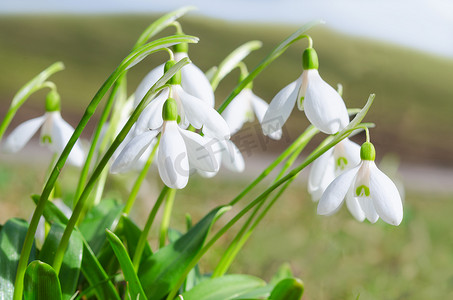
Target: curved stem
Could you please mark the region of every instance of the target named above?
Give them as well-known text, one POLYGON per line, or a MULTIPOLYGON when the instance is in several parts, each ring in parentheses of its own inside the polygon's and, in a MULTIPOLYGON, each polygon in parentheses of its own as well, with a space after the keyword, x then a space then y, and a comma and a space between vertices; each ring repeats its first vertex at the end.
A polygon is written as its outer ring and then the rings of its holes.
POLYGON ((175 21, 170 24, 170 25, 175 27, 176 29, 176 34, 183 34, 182 28, 180 23, 177 21, 175 21))
POLYGON ((171 216, 176 190, 174 189, 169 189, 165 204, 163 217, 162 217, 160 230, 159 241, 159 248, 161 248, 165 246, 171 216))
POLYGON ((145 178, 148 171, 154 159, 155 155, 157 152, 158 147, 160 139, 159 135, 157 142, 152 151, 145 165, 141 171, 135 182, 130 194, 123 209, 123 214, 124 214, 128 215, 136 199, 142 183, 145 178))
MULTIPOLYGON (((212 277, 219 277, 225 274, 228 269, 236 256, 250 235, 253 230, 258 224, 270 208, 269 205, 265 209, 251 227, 247 230, 249 226, 261 208, 265 203, 266 198, 264 201, 260 202, 249 217, 227 249, 222 257, 213 273, 212 277)), ((305 147, 318 131, 312 130, 310 135, 306 136, 306 140, 292 153, 277 176, 274 180, 275 182, 282 178, 285 172, 289 169, 305 147)), ((273 203, 274 201, 277 199, 273 199, 273 203)), ((308 127, 306 131, 308 131, 308 127)))
POLYGON ((136 248, 133 259, 133 264, 137 273, 139 266, 141 260, 142 254, 146 244, 147 238, 153 222, 158 211, 165 197, 170 189, 166 186, 164 186, 149 215, 147 221, 143 230, 140 235, 136 248))

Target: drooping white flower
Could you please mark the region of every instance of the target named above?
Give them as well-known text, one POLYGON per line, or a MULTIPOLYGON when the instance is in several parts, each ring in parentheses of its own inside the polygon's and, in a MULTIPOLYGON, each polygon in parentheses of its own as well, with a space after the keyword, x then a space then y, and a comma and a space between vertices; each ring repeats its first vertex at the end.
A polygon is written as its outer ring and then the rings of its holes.
POLYGON ((318 201, 321 197, 328 185, 341 173, 354 167, 360 162, 360 146, 346 138, 330 149, 313 162, 310 171, 308 181, 308 191, 311 195, 313 201, 318 201))
MULTIPOLYGON (((191 63, 181 68, 181 86, 185 92, 203 101, 211 107, 214 107, 215 101, 213 91, 209 81, 203 72, 197 66, 191 63)), ((164 74, 165 64, 161 64, 149 72, 140 83, 135 93, 135 106, 140 102, 147 92, 157 81, 164 74)), ((173 55, 176 62, 188 56, 186 52, 177 52, 173 55)))
MULTIPOLYGON (((43 116, 26 121, 13 130, 6 140, 3 146, 4 151, 7 152, 13 153, 21 150, 37 131, 41 127, 40 138, 40 143, 49 147, 51 151, 60 155, 75 130, 66 122, 62 118, 60 112, 60 102, 58 94, 50 92, 46 100, 46 112, 43 116)), ((77 166, 83 166, 85 154, 79 142, 76 142, 67 159, 68 163, 77 166)))
POLYGON ((262 122, 264 135, 269 135, 281 129, 284 124, 289 117, 297 101, 299 110, 304 110, 307 117, 310 122, 321 131, 327 134, 333 134, 341 130, 349 123, 349 119, 346 107, 340 95, 328 84, 321 78, 318 72, 318 60, 316 52, 313 48, 307 48, 303 54, 303 66, 304 70, 301 76, 295 81, 291 83, 281 90, 272 100, 262 122))
MULTIPOLYGON (((244 123, 253 121, 255 114, 260 124, 263 124, 263 119, 265 114, 268 109, 268 104, 264 100, 257 96, 252 92, 251 88, 246 87, 233 99, 223 112, 222 116, 225 120, 229 126, 232 135, 238 132, 242 128, 244 123)), ((277 130, 277 131, 270 133, 269 136, 270 137, 277 140, 281 138, 282 132, 281 130, 277 130)))
MULTIPOLYGON (((187 93, 181 86, 181 76, 178 71, 170 81, 171 87, 164 88, 160 94, 154 99, 151 102, 144 110, 137 121, 137 125, 136 129, 138 133, 151 129, 155 129, 161 127, 163 123, 162 114, 162 108, 166 100, 170 94, 170 88, 172 93, 171 95, 176 101, 180 118, 181 118, 180 124, 184 129, 190 124, 197 129, 203 128, 203 133, 220 139, 229 139, 230 135, 230 131, 228 125, 218 112, 209 104, 198 98, 187 93)), ((168 61, 164 69, 169 69, 176 61, 168 61)))
POLYGON ((190 173, 190 168, 210 172, 214 172, 218 171, 219 166, 214 156, 212 149, 208 146, 209 140, 205 137, 193 132, 180 128, 177 123, 177 102, 170 97, 164 104, 162 113, 164 122, 161 127, 156 130, 148 130, 132 138, 131 140, 124 148, 112 165, 111 170, 114 173, 123 172, 129 170, 140 157, 147 148, 152 144, 159 132, 161 132, 160 144, 157 154, 157 164, 160 176, 164 183, 171 188, 179 189, 184 188, 187 184, 190 173))
POLYGON ((379 170, 374 162, 375 154, 374 146, 371 143, 367 142, 361 146, 361 162, 355 167, 339 175, 326 189, 319 202, 317 212, 321 215, 330 215, 338 210, 346 197, 346 203, 350 211, 356 219, 363 221, 365 218, 374 224, 380 218, 387 223, 393 225, 399 225, 403 217, 403 211, 402 202, 398 190, 392 180, 379 170))

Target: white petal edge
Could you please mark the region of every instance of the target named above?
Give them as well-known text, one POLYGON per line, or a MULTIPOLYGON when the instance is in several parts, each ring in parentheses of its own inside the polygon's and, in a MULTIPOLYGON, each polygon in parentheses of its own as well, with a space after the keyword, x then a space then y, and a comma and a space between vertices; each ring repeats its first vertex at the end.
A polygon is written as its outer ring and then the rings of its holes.
POLYGON ((201 100, 187 93, 179 86, 173 86, 175 97, 178 97, 182 104, 186 118, 195 128, 200 129, 203 125, 203 133, 210 136, 220 139, 230 139, 230 133, 229 126, 219 113, 214 109, 201 100))
POLYGON ((144 152, 148 148, 159 132, 157 131, 148 131, 143 133, 132 138, 125 146, 118 156, 114 161, 110 169, 111 173, 121 173, 129 171, 133 169, 136 163, 144 152))
POLYGON ((231 140, 224 140, 223 142, 222 140, 223 147, 224 149, 222 155, 222 162, 225 167, 234 172, 243 172, 245 168, 245 164, 244 159, 240 151, 236 146, 231 140))
POLYGON ((187 185, 189 176, 189 162, 185 145, 184 140, 179 131, 177 123, 174 121, 165 121, 164 127, 159 146, 157 161, 158 168, 161 179, 169 188, 182 189, 187 185))
POLYGON ((310 169, 308 180, 308 191, 311 195, 313 201, 319 201, 323 193, 327 187, 335 178, 334 170, 333 153, 333 149, 330 149, 327 151, 313 162, 310 169))
POLYGON ((151 87, 157 82, 159 78, 163 76, 164 72, 164 64, 161 64, 150 71, 142 80, 138 86, 135 92, 134 97, 134 106, 135 108, 138 104, 143 98, 151 87))
POLYGON ((224 119, 228 125, 230 130, 231 135, 233 135, 239 131, 243 126, 244 123, 248 121, 247 114, 251 113, 250 108, 249 97, 249 93, 245 92, 248 90, 243 90, 234 98, 222 113, 221 115, 224 119))
MULTIPOLYGON (((259 122, 262 124, 265 115, 267 111, 269 106, 267 102, 262 99, 251 92, 251 101, 252 107, 259 122)), ((268 134, 268 137, 275 140, 280 140, 282 135, 282 129, 278 130, 268 134)))
POLYGON ((214 93, 211 86, 209 81, 204 74, 198 67, 193 64, 188 64, 181 69, 181 85, 184 90, 188 93, 200 99, 206 103, 211 107, 214 107, 215 104, 214 93))
POLYGON ((359 169, 360 165, 343 173, 339 176, 329 185, 319 201, 317 209, 317 213, 321 215, 330 215, 334 213, 342 204, 349 189, 359 169))
POLYGON ((297 80, 289 84, 277 93, 278 94, 274 97, 269 105, 268 109, 262 120, 261 124, 264 134, 268 136, 273 133, 279 131, 283 126, 286 121, 289 117, 293 109, 297 99, 297 95, 301 84, 302 77, 299 77, 297 80))
POLYGON ((25 145, 38 130, 44 122, 47 116, 42 116, 37 118, 31 119, 21 124, 16 128, 10 134, 3 145, 3 150, 6 152, 13 153, 18 151, 24 147, 25 145))
MULTIPOLYGON (((59 112, 54 112, 55 114, 53 118, 52 137, 51 135, 52 141, 50 147, 55 153, 60 154, 64 149, 69 140, 74 132, 74 128, 69 124, 63 120, 59 112)), ((79 139, 74 145, 68 157, 67 162, 72 165, 79 167, 83 166, 85 159, 85 154, 82 147, 79 139)))
POLYGON ((373 202, 375 208, 382 220, 389 224, 396 226, 400 224, 403 218, 403 210, 401 198, 397 188, 393 181, 375 166, 374 161, 370 167, 370 192, 373 202))
POLYGON ((204 171, 211 172, 215 172, 219 170, 219 164, 214 154, 215 140, 203 137, 200 134, 182 129, 179 129, 186 146, 189 162, 190 167, 204 171))
POLYGON ((353 195, 353 191, 352 184, 351 186, 347 193, 345 202, 348 209, 351 214, 354 218, 360 222, 364 221, 366 217, 364 212, 361 207, 357 199, 353 195))
POLYGON ((317 70, 309 70, 308 79, 308 83, 304 103, 304 110, 307 117, 310 122, 321 131, 327 134, 333 134, 344 128, 349 122, 349 118, 346 107, 342 98, 334 89, 321 78, 317 70))
POLYGON ((144 132, 150 129, 156 129, 162 126, 163 122, 162 113, 162 109, 165 102, 168 97, 169 91, 166 87, 157 97, 156 97, 150 102, 142 112, 137 120, 136 124, 136 128, 135 130, 137 134, 144 132))

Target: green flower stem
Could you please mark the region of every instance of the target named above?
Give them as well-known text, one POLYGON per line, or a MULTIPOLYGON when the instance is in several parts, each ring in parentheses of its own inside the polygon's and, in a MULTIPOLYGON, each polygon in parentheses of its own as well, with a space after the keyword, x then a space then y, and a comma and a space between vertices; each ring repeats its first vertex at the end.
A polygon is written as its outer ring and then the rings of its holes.
POLYGON ((139 268, 139 267, 143 251, 147 242, 147 238, 153 222, 157 213, 167 194, 170 190, 170 187, 164 186, 149 215, 147 221, 143 230, 140 235, 136 248, 133 259, 133 264, 137 273, 139 268))
POLYGON ((159 135, 158 140, 151 153, 145 165, 141 171, 135 182, 130 194, 128 198, 125 206, 122 213, 128 215, 136 199, 142 183, 144 180, 157 152, 158 147, 160 139, 159 135))
POLYGON ((120 86, 121 76, 114 84, 110 95, 106 103, 101 115, 100 119, 98 123, 94 134, 92 138, 91 145, 86 158, 85 163, 80 174, 80 175, 75 195, 73 203, 74 207, 77 203, 78 198, 79 199, 87 179, 92 160, 94 155, 103 126, 107 121, 109 115, 113 106, 116 93, 120 86))
POLYGON ((345 129, 333 136, 330 136, 307 157, 304 162, 295 168, 282 178, 274 183, 244 208, 216 233, 197 254, 188 265, 177 283, 169 294, 167 300, 173 299, 181 286, 190 270, 195 267, 195 266, 201 258, 216 241, 249 211, 256 205, 267 198, 267 196, 284 183, 293 178, 306 167, 316 159, 338 143, 350 135, 354 130, 359 129, 356 127, 363 118, 374 100, 374 95, 372 94, 369 98, 368 102, 362 110, 356 117, 345 129))
POLYGON ((44 70, 30 81, 22 87, 20 89, 13 98, 11 104, 0 125, 0 142, 6 130, 11 122, 17 111, 26 101, 30 96, 30 95, 39 90, 45 88, 55 89, 55 85, 50 82, 46 82, 47 78, 55 73, 64 69, 64 64, 61 62, 56 62, 44 70))
POLYGON ((170 189, 167 196, 165 204, 163 216, 161 222, 160 232, 159 239, 159 248, 160 248, 164 247, 166 242, 168 230, 170 222, 171 215, 176 191, 175 189, 170 189))
POLYGON ((315 127, 310 127, 302 134, 282 153, 272 163, 248 186, 237 196, 231 201, 228 205, 232 206, 242 199, 243 197, 259 183, 272 172, 275 167, 277 166, 303 144, 307 142, 307 140, 311 139, 312 135, 316 134, 318 131, 315 127))
POLYGON ((123 141, 142 111, 151 100, 149 98, 156 95, 159 90, 165 87, 165 83, 178 71, 190 61, 185 58, 180 61, 169 70, 157 81, 140 102, 125 125, 94 170, 83 191, 75 207, 72 215, 68 222, 55 255, 53 266, 58 275, 63 259, 64 253, 69 242, 69 239, 85 205, 87 199, 101 173, 118 147, 123 141))
MULTIPOLYGON (((213 273, 212 277, 219 277, 224 275, 230 266, 236 256, 254 229, 270 208, 269 205, 261 214, 249 230, 247 232, 247 229, 261 208, 265 203, 266 199, 265 199, 259 203, 233 240, 219 262, 219 263, 213 273)), ((278 181, 291 166, 308 143, 319 131, 312 124, 303 134, 306 138, 302 144, 294 151, 285 163, 283 167, 277 176, 274 180, 274 182, 278 181), (310 133, 309 135, 305 135, 306 131, 310 133)), ((277 200, 274 197, 273 201, 277 200)))
POLYGON ((221 105, 218 109, 218 113, 222 113, 233 99, 260 73, 272 62, 276 59, 282 54, 295 42, 303 38, 308 38, 308 36, 304 34, 305 32, 315 25, 322 23, 319 21, 315 21, 308 23, 300 28, 277 46, 270 54, 261 61, 258 65, 245 79, 241 81, 227 98, 221 105))

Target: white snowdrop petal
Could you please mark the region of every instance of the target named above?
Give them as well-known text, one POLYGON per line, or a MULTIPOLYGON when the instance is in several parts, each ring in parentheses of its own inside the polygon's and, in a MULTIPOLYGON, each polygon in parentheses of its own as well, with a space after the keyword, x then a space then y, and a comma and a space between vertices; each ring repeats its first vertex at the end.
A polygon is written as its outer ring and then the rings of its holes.
POLYGON ((46 117, 42 115, 41 117, 35 118, 27 121, 19 125, 18 127, 14 129, 5 141, 3 148, 5 152, 9 152, 11 153, 16 152, 23 148, 25 145, 38 130, 44 122, 46 117))
POLYGON ((113 163, 110 169, 112 173, 120 173, 129 171, 134 168, 135 164, 141 156, 149 146, 158 133, 158 131, 151 131, 147 131, 134 137, 125 145, 123 149, 113 163))
POLYGON ((399 225, 403 218, 403 211, 402 202, 397 188, 391 179, 378 169, 373 161, 370 167, 370 193, 373 200, 374 207, 381 218, 386 222, 392 225, 399 225))
POLYGON ((321 215, 329 215, 333 213, 340 207, 343 202, 346 195, 357 173, 359 166, 358 166, 343 173, 339 176, 329 185, 319 201, 317 213, 321 215))
MULTIPOLYGON (((61 118, 59 111, 54 115, 53 122, 51 141, 50 148, 56 153, 60 154, 64 149, 67 143, 71 137, 74 132, 74 128, 61 118)), ((72 165, 80 167, 84 164, 85 158, 85 154, 81 145, 79 139, 74 145, 68 157, 67 162, 72 165)))
POLYGON ((164 72, 164 64, 161 64, 155 68, 150 71, 143 79, 137 88, 135 92, 134 106, 135 108, 138 104, 143 98, 151 87, 157 82, 159 78, 163 76, 164 72))
POLYGON ((243 172, 245 168, 245 164, 244 159, 240 151, 236 146, 231 140, 224 140, 223 142, 222 140, 224 147, 224 151, 222 157, 222 163, 230 170, 236 172, 243 172))
POLYGON ((197 133, 181 129, 179 129, 180 133, 184 140, 186 146, 189 162, 190 167, 210 172, 215 172, 219 170, 219 164, 216 159, 214 153, 213 148, 216 140, 203 137, 197 133))
POLYGON ((304 101, 304 107, 305 113, 309 121, 321 131, 327 134, 333 134, 344 128, 349 122, 348 114, 344 102, 338 93, 320 77, 317 70, 309 70, 314 72, 309 75, 308 84, 304 101))
POLYGON ((183 89, 179 86, 174 86, 173 88, 175 93, 181 102, 186 116, 188 120, 197 130, 203 126, 203 133, 211 137, 215 137, 219 139, 230 139, 230 133, 229 126, 219 113, 214 109, 201 100, 183 91, 183 89))
POLYGON ((295 81, 291 83, 285 87, 274 97, 269 105, 268 109, 262 120, 261 124, 264 134, 268 136, 269 135, 280 130, 283 126, 286 121, 289 117, 294 107, 297 97, 298 91, 300 87, 301 83, 301 77, 295 81))
MULTIPOLYGON (((264 101, 264 100, 252 93, 251 94, 251 103, 256 116, 261 125, 262 123, 265 115, 267 111, 269 106, 268 103, 264 101)), ((278 130, 273 132, 267 135, 271 138, 277 140, 281 139, 282 134, 282 130, 280 129, 278 130)))
POLYGON ((214 93, 211 86, 209 81, 204 74, 198 67, 193 64, 188 64, 181 69, 181 85, 184 90, 191 95, 196 97, 200 99, 210 106, 210 107, 214 107, 215 104, 214 93))
POLYGON ((165 102, 168 97, 169 92, 168 89, 164 89, 159 95, 152 100, 142 112, 137 120, 136 124, 136 128, 135 130, 137 134, 144 132, 150 129, 156 129, 162 126, 163 122, 162 113, 162 109, 165 102))
POLYGON ((360 222, 364 221, 366 217, 364 212, 361 207, 357 199, 353 196, 353 192, 352 185, 351 187, 348 191, 345 202, 348 209, 354 218, 360 222))
POLYGON ((309 174, 308 181, 308 191, 311 195, 313 201, 317 201, 321 198, 322 194, 330 183, 334 180, 335 176, 333 171, 334 165, 332 153, 333 153, 333 149, 330 149, 327 151, 312 163, 309 174))
POLYGON ((376 223, 379 218, 379 215, 376 210, 374 206, 373 201, 371 197, 355 197, 358 201, 360 206, 364 213, 366 218, 367 219, 372 223, 376 223))
POLYGON ((189 176, 189 162, 185 143, 179 131, 177 123, 174 121, 166 121, 164 127, 159 146, 157 161, 158 168, 161 179, 169 188, 182 189, 187 185, 189 176))
POLYGON ((347 160, 348 160, 348 167, 352 167, 355 166, 360 163, 361 160, 360 155, 360 147, 357 143, 353 142, 347 138, 342 141, 342 142, 347 160))
POLYGON ((250 106, 248 96, 250 95, 243 90, 234 98, 222 113, 221 115, 224 119, 228 125, 230 130, 231 135, 233 135, 239 131, 243 126, 244 123, 247 122, 248 118, 247 114, 250 114, 250 106))

